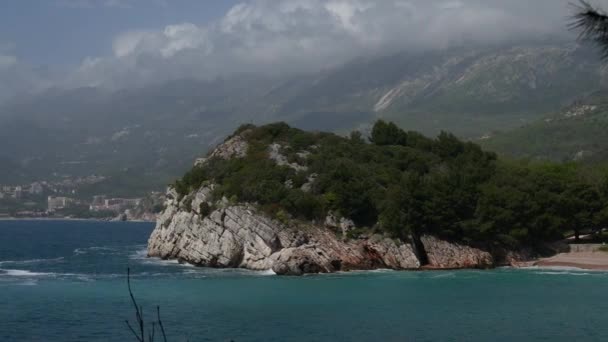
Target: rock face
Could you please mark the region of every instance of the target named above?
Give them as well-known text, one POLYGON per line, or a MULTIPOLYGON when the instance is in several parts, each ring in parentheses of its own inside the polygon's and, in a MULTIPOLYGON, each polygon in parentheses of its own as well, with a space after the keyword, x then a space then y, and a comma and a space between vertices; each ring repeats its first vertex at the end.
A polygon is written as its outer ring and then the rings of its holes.
MULTIPOLYGON (((377 269, 381 268, 400 270, 417 269, 422 266, 411 243, 376 235, 362 239, 344 239, 339 220, 333 217, 327 220, 337 224, 334 230, 324 225, 301 224, 285 225, 260 213, 251 205, 231 205, 226 201, 210 202, 213 186, 206 186, 178 201, 174 190, 167 191, 166 208, 158 218, 157 225, 148 242, 148 256, 166 259, 176 259, 199 266, 226 268, 245 268, 253 270, 271 270, 280 275, 301 275, 307 273, 327 273, 341 271, 377 269), (199 209, 202 203, 216 207, 206 216, 199 209), (185 202, 191 202, 190 210, 185 208, 185 202)), ((474 248, 440 240, 431 236, 422 236, 421 240, 428 259, 427 268, 440 269, 469 268, 487 268, 494 266, 494 260, 490 253, 474 248)))
POLYGON ((198 158, 195 162, 195 166, 201 165, 205 163, 207 159, 212 158, 230 159, 231 158, 242 158, 246 156, 248 148, 248 144, 246 140, 240 135, 235 135, 213 150, 209 156, 205 158, 198 158))
POLYGON ((489 268, 494 266, 494 259, 490 253, 482 250, 458 244, 440 240, 432 236, 425 235, 420 238, 425 250, 428 260, 428 268, 448 269, 469 268, 489 268))
MULTIPOLYGON (((281 150, 282 146, 276 143, 274 143, 269 146, 268 151, 268 157, 275 162, 278 166, 287 166, 297 171, 306 171, 308 168, 305 166, 300 165, 296 163, 289 163, 287 157, 281 154, 281 150)), ((297 154, 301 158, 306 158, 308 154, 307 152, 301 152, 297 154)))
POLYGON ((229 205, 216 209, 207 216, 202 217, 194 203, 202 203, 210 191, 210 187, 203 187, 193 195, 191 212, 184 210, 174 191, 168 191, 166 209, 160 216, 148 244, 148 255, 165 259, 177 259, 199 266, 261 270, 271 269, 278 274, 299 275, 306 273, 324 273, 347 270, 386 268, 395 269, 417 269, 420 264, 410 244, 403 242, 377 236, 368 239, 345 241, 337 237, 334 232, 325 228, 311 225, 299 226, 286 226, 259 213, 254 207, 247 205, 229 205))

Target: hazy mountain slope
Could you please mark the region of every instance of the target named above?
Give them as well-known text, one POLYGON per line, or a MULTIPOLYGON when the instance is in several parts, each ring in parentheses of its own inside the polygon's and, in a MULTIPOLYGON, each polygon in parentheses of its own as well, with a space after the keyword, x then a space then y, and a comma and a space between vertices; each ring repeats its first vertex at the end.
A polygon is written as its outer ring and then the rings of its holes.
POLYGON ((482 142, 485 147, 509 155, 542 159, 565 160, 577 160, 598 161, 605 160, 608 156, 608 99, 608 92, 599 92, 580 101, 564 109, 558 113, 511 131, 497 133, 482 142))
POLYGON ((257 96, 255 87, 245 82, 226 83, 222 81, 207 82, 181 81, 148 88, 108 93, 97 89, 83 89, 45 94, 24 102, 14 104, 4 109, 6 117, 0 125, 0 157, 20 166, 18 172, 12 167, 0 168, 0 179, 4 182, 63 175, 111 174, 130 169, 139 169, 143 177, 148 176, 158 186, 164 185, 172 174, 178 174, 191 165, 194 156, 205 153, 207 146, 217 143, 228 130, 243 121, 232 107, 247 102, 251 96, 257 96))
POLYGON ((594 51, 571 44, 541 44, 512 46, 503 48, 463 49, 429 53, 423 55, 404 52, 389 56, 359 59, 334 70, 303 78, 298 85, 299 92, 291 92, 288 97, 277 91, 271 95, 286 100, 274 110, 280 117, 297 124, 309 125, 313 122, 334 121, 360 123, 383 117, 399 122, 404 126, 430 134, 434 134, 441 130, 448 130, 463 136, 480 136, 493 129, 517 127, 523 122, 530 122, 571 103, 575 99, 595 91, 600 87, 603 77, 603 71, 594 51))
POLYGON ((281 79, 270 79, 252 75, 241 75, 214 81, 177 81, 149 87, 111 92, 90 88, 50 92, 9 104, 0 109, 0 181, 4 183, 53 177, 100 174, 119 179, 138 173, 141 183, 159 188, 189 167, 194 160, 241 123, 263 123, 282 120, 301 128, 344 132, 357 127, 365 127, 378 118, 389 118, 407 128, 433 134, 440 130, 452 131, 463 137, 478 137, 492 130, 506 130, 534 120, 598 89, 603 77, 600 63, 593 52, 573 45, 546 44, 512 46, 504 48, 465 49, 419 54, 405 52, 388 56, 360 58, 335 69, 281 79))

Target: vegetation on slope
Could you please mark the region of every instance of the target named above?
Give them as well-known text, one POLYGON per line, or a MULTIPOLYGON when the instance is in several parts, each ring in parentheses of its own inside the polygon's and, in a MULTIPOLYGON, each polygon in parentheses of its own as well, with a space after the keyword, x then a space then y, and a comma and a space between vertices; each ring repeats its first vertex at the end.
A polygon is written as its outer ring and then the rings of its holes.
POLYGON ((608 128, 608 104, 605 92, 599 92, 581 100, 558 113, 544 119, 508 132, 500 133, 482 142, 483 146, 499 153, 511 156, 561 161, 570 160, 605 161, 608 154, 608 137, 605 133, 608 128))
POLYGON ((241 127, 235 134, 240 134, 250 143, 246 158, 225 160, 213 158, 203 165, 194 168, 174 184, 177 192, 184 196, 207 182, 218 184, 214 191, 216 198, 226 197, 232 200, 256 203, 264 210, 280 219, 321 220, 330 212, 353 219, 357 225, 399 237, 412 235, 432 234, 469 243, 491 243, 510 246, 535 244, 563 237, 564 232, 597 227, 606 223, 608 211, 608 183, 579 165, 498 160, 494 153, 485 152, 476 144, 461 141, 445 131, 433 140, 414 132, 406 132, 392 123, 378 121, 374 126, 368 142, 356 131, 347 138, 328 133, 305 132, 280 123, 257 127, 249 125, 241 127), (298 171, 292 167, 279 165, 269 158, 269 144, 281 144, 281 152, 289 161, 307 167, 298 171), (310 190, 302 186, 314 177, 310 190))

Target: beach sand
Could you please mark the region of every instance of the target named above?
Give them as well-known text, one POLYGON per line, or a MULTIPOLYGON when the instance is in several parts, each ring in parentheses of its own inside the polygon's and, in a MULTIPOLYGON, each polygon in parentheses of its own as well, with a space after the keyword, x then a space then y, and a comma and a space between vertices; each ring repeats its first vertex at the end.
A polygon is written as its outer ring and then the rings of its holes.
POLYGON ((596 251, 591 252, 578 252, 562 253, 549 258, 541 259, 533 263, 533 266, 548 267, 572 267, 590 270, 604 270, 608 271, 608 252, 596 251))

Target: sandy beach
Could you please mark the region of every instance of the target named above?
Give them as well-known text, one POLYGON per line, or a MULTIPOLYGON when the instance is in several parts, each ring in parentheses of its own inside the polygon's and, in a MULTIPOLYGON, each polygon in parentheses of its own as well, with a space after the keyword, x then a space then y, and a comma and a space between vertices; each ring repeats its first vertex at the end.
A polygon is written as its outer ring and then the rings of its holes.
POLYGON ((541 259, 533 263, 533 266, 550 267, 572 267, 590 270, 603 270, 608 271, 608 252, 596 251, 588 251, 584 252, 578 252, 562 253, 549 258, 541 259))

